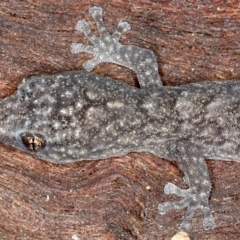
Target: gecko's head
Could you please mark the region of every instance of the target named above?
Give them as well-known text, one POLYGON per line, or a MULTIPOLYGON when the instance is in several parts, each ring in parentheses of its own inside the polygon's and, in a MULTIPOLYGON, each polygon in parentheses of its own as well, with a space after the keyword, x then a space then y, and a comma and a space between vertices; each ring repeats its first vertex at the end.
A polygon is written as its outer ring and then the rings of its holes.
MULTIPOLYGON (((12 95, 0 101, 0 142, 13 147, 42 159, 57 163, 63 163, 87 159, 85 160, 104 158, 113 154, 120 148, 117 142, 117 136, 114 124, 108 121, 110 115, 111 121, 118 121, 117 125, 121 126, 121 118, 119 118, 119 108, 125 113, 125 108, 120 108, 122 105, 118 103, 117 98, 125 98, 125 85, 116 83, 99 76, 91 73, 87 73, 83 71, 72 72, 53 75, 39 76, 32 77, 22 82, 17 91, 12 95), (108 149, 106 150, 106 144, 108 144, 108 149)), ((126 103, 130 100, 126 98, 126 103)))
MULTIPOLYGON (((76 127, 76 121, 75 116, 72 111, 76 112, 82 108, 80 90, 76 88, 76 83, 74 79, 74 75, 65 74, 61 75, 57 75, 34 77, 30 78, 22 82, 14 94, 0 101, 0 142, 18 149, 40 158, 57 163, 65 162, 74 157, 74 150, 77 146, 71 131, 75 131, 76 127)), ((81 134, 76 132, 74 136, 78 134, 81 134)))
POLYGON ((51 79, 35 78, 25 81, 19 86, 17 91, 12 95, 0 101, 0 141, 3 143, 37 156, 42 156, 42 152, 46 151, 47 146, 47 142, 50 137, 51 132, 47 125, 48 124, 47 120, 49 116, 51 108, 49 101, 54 101, 54 97, 46 97, 46 94, 49 94, 49 91, 54 91, 54 88, 47 87, 51 84, 51 79))

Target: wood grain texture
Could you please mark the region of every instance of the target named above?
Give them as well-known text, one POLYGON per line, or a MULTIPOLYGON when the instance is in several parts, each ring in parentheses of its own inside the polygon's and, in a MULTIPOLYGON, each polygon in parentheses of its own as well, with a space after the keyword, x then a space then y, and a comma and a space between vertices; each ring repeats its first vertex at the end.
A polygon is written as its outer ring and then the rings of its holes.
MULTIPOLYGON (((82 1, 74 0, 66 1, 44 0, 39 2, 33 1, 1 0, 0 5, 0 97, 5 97, 13 93, 23 78, 33 75, 80 69, 83 62, 92 57, 86 54, 76 55, 71 54, 69 47, 72 42, 87 42, 82 34, 74 30, 76 22, 81 19, 89 20, 94 30, 97 28, 87 10, 92 6, 102 6, 105 12, 104 18, 107 27, 112 33, 120 20, 131 23, 132 29, 123 36, 121 42, 151 49, 156 53, 164 85, 176 85, 205 80, 240 79, 240 6, 238 1, 213 1, 153 1, 147 0, 125 1, 118 0, 106 1, 82 1)), ((163 187, 169 181, 186 188, 182 180, 183 175, 176 164, 147 153, 132 153, 122 157, 96 161, 83 161, 78 163, 63 165, 56 165, 37 159, 1 144, 0 149, 0 239, 93 239, 170 239, 176 232, 185 210, 169 212, 165 215, 160 215, 157 209, 158 203, 178 198, 163 194, 163 187)), ((240 216, 239 212, 240 198, 240 164, 231 162, 207 161, 213 186, 210 202, 218 228, 206 232, 202 228, 202 217, 200 213, 194 218, 191 235, 196 239, 240 239, 240 216)), ((94 69, 94 72, 124 81, 131 85, 138 86, 136 75, 129 70, 112 64, 103 64, 94 69)))

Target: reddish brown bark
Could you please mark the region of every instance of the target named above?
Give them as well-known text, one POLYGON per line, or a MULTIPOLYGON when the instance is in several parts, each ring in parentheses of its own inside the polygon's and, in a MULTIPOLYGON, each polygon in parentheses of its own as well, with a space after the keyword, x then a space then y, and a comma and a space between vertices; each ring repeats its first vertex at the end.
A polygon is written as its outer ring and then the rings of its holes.
MULTIPOLYGON (((74 55, 70 53, 69 47, 72 42, 87 42, 82 34, 73 30, 77 21, 84 18, 94 23, 88 12, 89 7, 95 5, 102 6, 105 11, 105 22, 108 29, 113 32, 119 20, 128 21, 133 28, 123 36, 121 42, 151 49, 156 53, 164 85, 176 85, 205 80, 240 79, 240 9, 237 1, 173 1, 152 1, 148 0, 124 1, 117 0, 107 1, 56 1, 52 0, 32 1, 1 0, 0 5, 0 28, 1 98, 13 93, 22 79, 31 75, 81 69, 81 63, 92 57, 86 54, 74 55)), ((0 233, 1 239, 67 239, 131 239, 170 239, 175 233, 185 211, 172 211, 163 216, 158 213, 157 203, 178 198, 163 195, 163 188, 166 182, 174 182, 181 187, 185 186, 182 180, 183 175, 176 164, 147 153, 132 153, 122 157, 97 161, 86 161, 64 165, 56 165, 37 159, 1 144, 0 149, 0 233)), ((213 186, 210 202, 218 227, 211 231, 203 231, 202 226, 202 214, 197 214, 193 222, 191 235, 199 239, 240 239, 240 233, 239 199, 240 195, 240 163, 213 161, 207 161, 213 186)), ((129 70, 112 64, 102 64, 96 68, 94 72, 115 78, 137 86, 136 75, 129 70)))

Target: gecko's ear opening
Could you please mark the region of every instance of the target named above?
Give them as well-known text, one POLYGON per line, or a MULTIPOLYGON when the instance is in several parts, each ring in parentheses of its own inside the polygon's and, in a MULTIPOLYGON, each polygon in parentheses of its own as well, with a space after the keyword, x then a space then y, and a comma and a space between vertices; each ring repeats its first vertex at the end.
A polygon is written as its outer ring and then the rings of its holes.
POLYGON ((46 144, 46 142, 44 138, 41 134, 36 133, 22 132, 20 136, 22 142, 27 149, 31 151, 37 152, 45 148, 46 144))

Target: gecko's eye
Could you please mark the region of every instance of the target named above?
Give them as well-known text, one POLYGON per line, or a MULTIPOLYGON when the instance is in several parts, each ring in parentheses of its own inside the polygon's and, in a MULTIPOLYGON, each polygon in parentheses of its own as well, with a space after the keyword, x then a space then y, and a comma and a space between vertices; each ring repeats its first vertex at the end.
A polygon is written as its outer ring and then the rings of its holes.
POLYGON ((27 148, 28 150, 36 152, 41 150, 46 147, 46 142, 44 138, 41 134, 26 133, 22 133, 21 135, 21 139, 23 143, 27 148))

